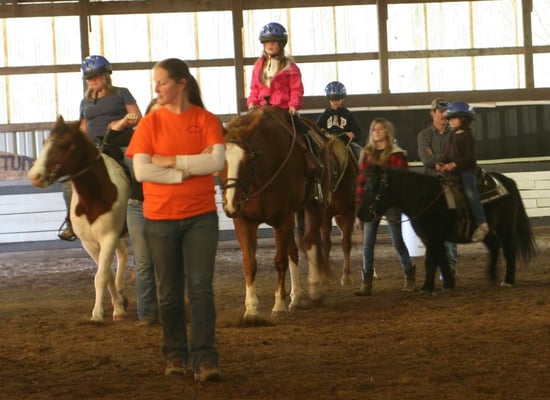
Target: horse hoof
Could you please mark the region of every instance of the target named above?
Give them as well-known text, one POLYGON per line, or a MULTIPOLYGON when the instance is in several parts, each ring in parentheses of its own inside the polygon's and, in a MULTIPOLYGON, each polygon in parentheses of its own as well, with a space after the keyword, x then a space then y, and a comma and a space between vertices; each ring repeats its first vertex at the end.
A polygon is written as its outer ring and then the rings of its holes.
POLYGON ((353 282, 353 281, 349 275, 343 275, 340 280, 340 283, 343 287, 351 285, 353 282))
POLYGON ((113 315, 113 321, 122 321, 126 319, 126 315, 113 315))
POLYGON ((268 320, 264 318, 259 317, 258 315, 253 315, 255 316, 243 316, 240 321, 239 320, 238 326, 243 327, 251 327, 270 326, 274 326, 273 322, 268 320))
POLYGON ((513 284, 511 284, 505 281, 503 281, 500 286, 502 287, 511 288, 513 287, 513 284))
POLYGON ((437 294, 435 290, 436 289, 431 289, 423 286, 420 290, 421 293, 424 293, 429 295, 434 296, 437 294))
POLYGON ((272 311, 271 315, 271 319, 274 320, 280 320, 286 316, 286 312, 282 311, 272 311))

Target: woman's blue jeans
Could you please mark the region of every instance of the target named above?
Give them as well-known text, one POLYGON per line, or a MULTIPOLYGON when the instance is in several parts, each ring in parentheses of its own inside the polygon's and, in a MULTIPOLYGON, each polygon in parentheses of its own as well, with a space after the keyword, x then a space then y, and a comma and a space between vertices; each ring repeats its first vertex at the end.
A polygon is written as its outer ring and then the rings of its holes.
POLYGON ((210 367, 218 367, 218 353, 215 346, 215 327, 216 315, 213 290, 213 278, 218 239, 218 217, 216 211, 194 217, 178 220, 156 220, 146 219, 145 232, 147 241, 156 270, 163 335, 161 349, 166 360, 179 359, 187 364, 190 360, 193 369, 198 370, 201 366, 210 367), (189 300, 191 335, 188 345, 186 325, 186 312, 184 302, 186 289, 189 300))
MULTIPOLYGON (((402 269, 405 273, 413 267, 408 250, 403 240, 401 224, 401 211, 395 208, 391 208, 387 210, 385 215, 388 223, 388 228, 392 244, 398 255, 402 269)), ((380 223, 379 218, 363 224, 363 271, 364 277, 374 270, 374 252, 378 228, 380 223)))
POLYGON ((129 198, 127 208, 127 223, 128 231, 133 250, 134 262, 136 270, 136 290, 137 312, 138 319, 149 322, 154 322, 158 321, 158 305, 155 273, 153 264, 145 237, 145 219, 143 215, 143 206, 142 201, 129 198))
POLYGON ((478 226, 479 224, 486 223, 486 219, 483 207, 482 206, 480 196, 477 187, 476 176, 476 172, 461 172, 461 179, 463 190, 469 204, 475 224, 478 226))

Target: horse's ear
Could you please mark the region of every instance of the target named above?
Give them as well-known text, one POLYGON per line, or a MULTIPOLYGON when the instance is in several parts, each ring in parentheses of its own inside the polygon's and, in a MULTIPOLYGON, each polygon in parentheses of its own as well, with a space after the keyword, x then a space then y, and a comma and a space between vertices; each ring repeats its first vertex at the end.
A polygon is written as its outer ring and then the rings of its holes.
POLYGON ((59 115, 56 122, 56 125, 59 125, 64 124, 64 119, 62 115, 59 115))

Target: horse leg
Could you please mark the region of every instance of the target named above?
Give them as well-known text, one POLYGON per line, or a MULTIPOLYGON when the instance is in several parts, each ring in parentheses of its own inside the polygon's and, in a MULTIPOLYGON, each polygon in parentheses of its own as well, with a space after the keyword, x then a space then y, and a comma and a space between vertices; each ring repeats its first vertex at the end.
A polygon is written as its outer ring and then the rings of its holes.
POLYGON ((507 285, 512 286, 515 276, 516 250, 513 242, 510 246, 510 234, 503 232, 502 240, 492 231, 490 231, 483 241, 489 252, 487 271, 488 277, 491 283, 495 284, 497 280, 498 274, 497 268, 500 249, 502 246, 506 267, 506 275, 503 283, 502 284, 503 286, 507 285), (514 271, 510 274, 510 268, 514 271))
POLYGON ((323 259, 323 263, 326 265, 330 265, 330 254, 332 246, 331 238, 332 224, 332 215, 327 211, 326 211, 324 220, 321 226, 321 232, 323 255, 322 253, 323 259))
POLYGON ((434 251, 433 245, 426 244, 425 261, 425 280, 423 286, 421 287, 421 291, 429 293, 433 293, 435 288, 435 276, 438 263, 440 257, 437 256, 437 251, 434 251))
POLYGON ((282 313, 287 312, 286 302, 285 283, 286 273, 288 269, 289 259, 289 247, 291 243, 295 246, 293 231, 294 225, 293 214, 281 225, 275 229, 276 252, 275 259, 275 265, 278 277, 277 282, 277 287, 275 293, 275 299, 272 311, 272 318, 276 318, 282 313))
POLYGON ((100 279, 99 275, 101 270, 100 259, 100 246, 96 243, 90 243, 83 239, 82 242, 82 246, 94 261, 96 263, 97 269, 96 273, 94 277, 95 294, 95 298, 94 307, 93 306, 91 321, 102 322, 104 313, 102 302, 103 297, 104 293, 104 286, 100 284, 100 279))
POLYGON ((237 238, 239 242, 242 254, 242 267, 245 278, 246 291, 244 319, 255 319, 258 315, 258 301, 255 284, 255 278, 257 270, 256 250, 257 248, 257 233, 258 223, 247 221, 240 218, 234 218, 233 221, 237 238))
POLYGON ((305 231, 304 242, 308 263, 308 289, 311 300, 316 301, 320 301, 324 296, 321 284, 321 278, 328 280, 335 277, 331 274, 329 267, 325 264, 325 259, 322 253, 322 246, 321 233, 320 229, 323 216, 317 209, 308 209, 305 213, 305 231))
MULTIPOLYGON (((116 292, 122 296, 123 302, 123 306, 124 314, 118 314, 116 308, 112 318, 116 321, 124 319, 126 310, 128 305, 128 298, 124 295, 125 283, 125 274, 127 265, 128 253, 128 247, 126 241, 119 238, 117 246, 115 251, 117 259, 117 266, 115 280, 115 288, 116 292)), ((112 292, 110 296, 113 296, 112 292)))
MULTIPOLYGON (((121 282, 120 286, 115 281, 115 275, 112 266, 114 254, 120 249, 119 238, 115 236, 106 238, 100 245, 101 247, 99 255, 98 271, 97 272, 95 281, 96 291, 96 296, 98 292, 103 291, 106 286, 109 290, 113 307, 113 320, 117 321, 124 319, 126 315, 125 306, 124 307, 125 300, 119 288, 124 286, 123 280, 124 278, 125 266, 116 266, 120 267, 121 273, 120 278, 121 282)), ((99 299, 96 297, 96 306, 98 299, 101 303, 101 298, 99 299)), ((117 263, 118 265, 118 254, 117 256, 117 263)), ((117 270, 117 278, 119 276, 117 270)), ((120 260, 125 262, 127 260, 120 260)), ((122 257, 125 259, 128 257, 122 257)))
POLYGON ((354 220, 354 212, 344 215, 340 215, 335 217, 336 222, 341 232, 341 245, 343 253, 344 259, 344 263, 340 280, 342 286, 350 285, 352 283, 350 267, 351 265, 351 256, 350 258, 352 243, 352 236, 354 220))
MULTIPOLYGON (((515 282, 516 267, 517 255, 517 249, 516 244, 513 238, 508 236, 503 240, 502 247, 506 270, 504 279, 501 283, 501 286, 506 287, 512 287, 515 282)), ((496 269, 496 260, 495 262, 495 271, 496 269)), ((497 250, 497 257, 498 255, 498 248, 497 250)), ((496 278, 496 271, 495 276, 496 278)))
POLYGON ((291 231, 292 239, 288 244, 288 257, 291 285, 290 299, 289 310, 292 311, 298 308, 300 304, 303 293, 298 263, 299 261, 299 254, 298 247, 296 243, 296 239, 293 231, 291 231))

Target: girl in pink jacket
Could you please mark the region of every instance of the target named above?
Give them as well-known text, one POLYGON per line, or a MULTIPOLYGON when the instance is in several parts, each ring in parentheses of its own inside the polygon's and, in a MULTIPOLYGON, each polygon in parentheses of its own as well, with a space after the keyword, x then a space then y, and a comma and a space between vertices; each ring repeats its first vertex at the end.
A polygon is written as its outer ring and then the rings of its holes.
POLYGON ((259 39, 264 48, 263 54, 256 62, 254 66, 247 105, 249 110, 253 109, 262 105, 269 104, 288 110, 291 115, 295 115, 302 105, 304 91, 300 71, 295 62, 284 54, 284 48, 288 40, 287 31, 280 23, 272 22, 264 26, 260 32, 259 39))

